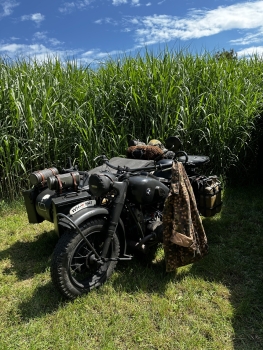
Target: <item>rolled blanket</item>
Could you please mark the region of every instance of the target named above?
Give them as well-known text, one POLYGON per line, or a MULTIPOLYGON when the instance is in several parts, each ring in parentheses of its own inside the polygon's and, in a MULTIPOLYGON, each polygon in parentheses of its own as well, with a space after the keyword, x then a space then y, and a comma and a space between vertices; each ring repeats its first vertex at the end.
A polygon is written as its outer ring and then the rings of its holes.
POLYGON ((130 146, 127 150, 126 154, 127 158, 134 159, 154 160, 155 159, 158 157, 161 157, 158 159, 162 159, 163 157, 163 152, 159 147, 146 145, 140 145, 136 146, 130 146))

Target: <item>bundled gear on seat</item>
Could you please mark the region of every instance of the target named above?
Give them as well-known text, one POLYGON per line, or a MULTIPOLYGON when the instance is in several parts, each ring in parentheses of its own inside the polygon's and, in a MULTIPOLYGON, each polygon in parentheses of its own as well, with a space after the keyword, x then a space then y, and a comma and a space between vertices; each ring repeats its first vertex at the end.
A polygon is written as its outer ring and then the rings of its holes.
POLYGON ((168 158, 172 159, 175 153, 170 151, 166 153, 163 152, 167 151, 164 146, 159 140, 153 139, 154 140, 150 140, 148 144, 145 144, 145 143, 138 140, 131 140, 128 145, 129 146, 126 153, 127 158, 134 159, 155 160, 158 156, 158 159, 168 158))
POLYGON ((158 140, 155 139, 151 140, 148 142, 149 147, 150 146, 156 146, 163 150, 165 150, 165 149, 164 145, 158 140))
POLYGON ((162 159, 163 157, 163 151, 159 148, 155 146, 143 145, 140 145, 136 146, 130 146, 127 150, 127 158, 136 159, 153 160, 159 157, 159 159, 162 159))

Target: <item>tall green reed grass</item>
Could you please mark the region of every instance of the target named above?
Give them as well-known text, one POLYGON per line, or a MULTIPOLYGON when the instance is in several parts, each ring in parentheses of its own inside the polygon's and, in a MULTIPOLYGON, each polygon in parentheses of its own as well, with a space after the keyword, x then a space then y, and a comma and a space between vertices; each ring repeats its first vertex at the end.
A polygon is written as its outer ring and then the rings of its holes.
POLYGON ((219 59, 208 53, 204 55, 192 55, 182 51, 177 52, 165 50, 155 55, 147 50, 134 56, 124 56, 101 63, 95 68, 80 66, 77 61, 62 62, 56 59, 51 59, 41 63, 25 60, 9 61, 0 57, 0 194, 2 198, 13 199, 20 195, 22 189, 29 186, 28 177, 30 172, 53 165, 60 167, 64 166, 68 155, 72 157, 81 167, 87 169, 95 165, 93 161, 94 157, 100 154, 112 156, 125 154, 128 139, 135 138, 144 141, 154 138, 163 140, 170 135, 178 135, 183 142, 183 148, 190 153, 210 155, 211 161, 209 170, 221 175, 229 174, 230 170, 236 167, 244 173, 253 162, 247 162, 246 154, 255 154, 260 134, 259 121, 262 113, 263 61, 258 56, 237 60, 219 59))

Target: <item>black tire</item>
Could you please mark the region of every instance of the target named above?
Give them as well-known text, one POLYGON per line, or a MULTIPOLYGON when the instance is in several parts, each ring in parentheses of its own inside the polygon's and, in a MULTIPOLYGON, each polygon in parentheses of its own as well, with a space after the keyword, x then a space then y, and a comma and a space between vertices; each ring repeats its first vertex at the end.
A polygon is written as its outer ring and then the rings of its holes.
MULTIPOLYGON (((72 300, 81 295, 89 292, 94 288, 100 287, 112 274, 118 261, 109 261, 99 265, 94 258, 94 253, 91 251, 86 242, 80 234, 72 230, 68 230, 62 235, 57 244, 54 251, 51 264, 51 278, 53 283, 60 293, 66 298, 72 300)), ((106 220, 102 218, 97 218, 83 223, 80 227, 82 232, 96 250, 100 255, 106 235, 105 226, 106 220)), ((119 255, 120 247, 118 237, 114 234, 108 253, 108 258, 117 258, 119 255)))

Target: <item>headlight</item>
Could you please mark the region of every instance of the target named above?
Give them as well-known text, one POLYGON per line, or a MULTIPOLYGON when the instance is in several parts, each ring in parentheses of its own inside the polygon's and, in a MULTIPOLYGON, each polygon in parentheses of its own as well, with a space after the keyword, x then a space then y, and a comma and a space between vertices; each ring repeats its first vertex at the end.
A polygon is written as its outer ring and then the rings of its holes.
POLYGON ((90 192, 96 197, 99 197, 107 194, 110 190, 116 177, 112 174, 108 173, 94 173, 96 174, 91 174, 89 178, 89 188, 90 192))

